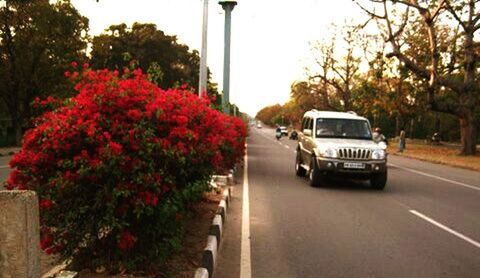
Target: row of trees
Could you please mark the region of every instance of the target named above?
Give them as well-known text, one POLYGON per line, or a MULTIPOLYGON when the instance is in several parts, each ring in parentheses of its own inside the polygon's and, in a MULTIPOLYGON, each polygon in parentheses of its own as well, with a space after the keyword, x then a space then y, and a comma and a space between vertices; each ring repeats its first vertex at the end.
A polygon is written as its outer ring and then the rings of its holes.
POLYGON ((281 108, 267 107, 259 112, 258 117, 268 123, 277 118, 284 118, 293 123, 298 122, 298 115, 309 109, 345 111, 354 110, 370 118, 376 126, 382 126, 389 135, 398 134, 398 130, 403 127, 410 131, 412 136, 423 137, 442 130, 446 139, 461 139, 463 155, 475 155, 480 121, 480 88, 478 70, 480 55, 480 43, 476 39, 480 25, 480 9, 476 0, 451 1, 447 0, 434 1, 400 0, 359 0, 355 3, 369 16, 369 20, 359 25, 336 27, 334 32, 339 35, 315 43, 313 49, 316 65, 308 70, 308 80, 294 82, 291 89, 291 100, 281 108), (273 110, 279 113, 267 117, 273 110))
MULTIPOLYGON (((71 69, 70 62, 89 63, 92 69, 104 68, 123 71, 124 68, 138 67, 149 74, 152 81, 163 88, 176 87, 185 84, 189 87, 196 87, 198 83, 199 63, 199 55, 197 51, 192 51, 185 45, 178 42, 176 37, 167 35, 152 24, 135 23, 130 29, 126 24, 113 25, 102 34, 93 38, 88 35, 89 23, 87 18, 82 16, 72 5, 69 0, 60 0, 53 4, 46 0, 28 1, 10 0, 4 2, 0 1, 0 109, 0 117, 9 119, 16 138, 16 143, 20 144, 23 131, 28 126, 32 115, 31 104, 36 97, 43 98, 47 96, 64 97, 72 97, 72 85, 64 76, 64 72, 71 69)), ((208 82, 208 93, 217 97, 216 104, 220 103, 216 84, 208 82)), ((6 122, 1 120, 0 124, 5 128, 6 122)))

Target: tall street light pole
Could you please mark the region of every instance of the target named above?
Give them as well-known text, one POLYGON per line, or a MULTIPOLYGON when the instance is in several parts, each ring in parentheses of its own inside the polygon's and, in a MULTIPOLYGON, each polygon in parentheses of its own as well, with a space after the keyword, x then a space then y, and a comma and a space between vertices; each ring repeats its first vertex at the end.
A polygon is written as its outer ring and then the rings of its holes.
POLYGON ((224 62, 223 85, 223 97, 222 102, 224 113, 229 113, 229 106, 230 100, 229 102, 230 72, 230 49, 231 27, 231 13, 234 8, 237 4, 237 1, 219 1, 219 3, 225 11, 225 20, 224 43, 224 62))
POLYGON ((198 86, 199 95, 200 95, 207 90, 207 40, 208 18, 208 0, 203 0, 204 2, 203 13, 202 36, 202 42, 200 62, 199 87, 198 86))

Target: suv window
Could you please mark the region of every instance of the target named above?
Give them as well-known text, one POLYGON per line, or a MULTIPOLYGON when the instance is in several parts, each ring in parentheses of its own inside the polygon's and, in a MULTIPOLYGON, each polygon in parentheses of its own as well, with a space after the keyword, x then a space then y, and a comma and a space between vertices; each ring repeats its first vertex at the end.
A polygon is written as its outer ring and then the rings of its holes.
POLYGON ((364 120, 343 119, 323 118, 317 118, 316 121, 316 127, 315 136, 318 138, 337 138, 360 139, 371 139, 372 136, 368 122, 364 120))
POLYGON ((302 121, 302 125, 301 129, 302 133, 305 128, 306 130, 307 124, 306 125, 308 118, 306 117, 304 117, 302 121))
POLYGON ((314 123, 313 119, 309 119, 308 125, 307 129, 308 129, 312 130, 312 135, 313 133, 313 121, 314 123))

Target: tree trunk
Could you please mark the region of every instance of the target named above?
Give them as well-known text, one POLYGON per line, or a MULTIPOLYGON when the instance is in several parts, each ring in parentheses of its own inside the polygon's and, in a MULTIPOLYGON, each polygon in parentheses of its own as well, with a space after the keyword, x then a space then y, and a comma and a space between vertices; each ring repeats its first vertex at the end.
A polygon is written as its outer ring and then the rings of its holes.
POLYGON ((413 139, 414 139, 414 128, 415 120, 413 117, 410 121, 410 138, 413 139))
POLYGON ((23 123, 22 118, 19 111, 18 112, 19 108, 15 107, 10 107, 9 112, 10 110, 11 123, 14 131, 15 141, 15 146, 21 146, 22 142, 23 133, 22 130, 23 123))
POLYGON ((395 136, 398 136, 400 132, 401 127, 402 128, 401 124, 402 126, 402 118, 400 113, 397 113, 396 117, 396 121, 395 136))
POLYGON ((439 117, 438 113, 434 113, 434 128, 433 133, 437 132, 441 132, 441 124, 440 115, 439 117))
POLYGON ((21 146, 22 144, 23 133, 22 130, 22 125, 20 124, 14 124, 15 140, 15 146, 21 146))
POLYGON ((461 150, 461 155, 475 155, 476 153, 477 131, 477 127, 473 116, 473 112, 469 111, 465 116, 460 116, 461 142, 462 145, 461 150))

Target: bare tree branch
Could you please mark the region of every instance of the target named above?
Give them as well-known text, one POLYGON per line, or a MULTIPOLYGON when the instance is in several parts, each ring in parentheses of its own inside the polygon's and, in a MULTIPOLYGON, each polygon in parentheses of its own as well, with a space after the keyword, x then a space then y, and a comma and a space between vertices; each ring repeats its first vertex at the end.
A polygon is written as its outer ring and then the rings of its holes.
POLYGON ((480 14, 479 12, 473 20, 472 19, 472 24, 476 25, 479 20, 480 20, 480 14))
POLYGON ((348 77, 343 76, 336 67, 332 66, 332 70, 337 74, 344 83, 348 83, 347 78, 348 77))
POLYGON ((332 86, 339 91, 342 92, 344 91, 342 87, 337 83, 339 82, 335 82, 329 79, 322 75, 316 75, 312 77, 309 78, 312 79, 319 78, 323 81, 332 86))
POLYGON ((446 1, 445 0, 441 0, 435 11, 433 13, 431 17, 432 17, 432 20, 436 20, 434 19, 439 15, 441 10, 446 7, 444 6, 446 1))
POLYGON ((409 10, 409 6, 407 6, 407 9, 405 13, 404 19, 401 25, 397 31, 392 35, 394 39, 395 38, 398 37, 404 30, 408 22, 409 15, 410 11, 409 10))
POLYGON ((474 32, 480 29, 480 24, 478 24, 474 26, 473 29, 474 32))
MULTIPOLYGON (((396 57, 401 62, 418 77, 422 79, 429 80, 430 76, 430 72, 427 70, 419 67, 418 65, 403 54, 399 52, 394 52, 386 55, 387 58, 396 57)), ((455 91, 460 91, 465 88, 461 83, 448 79, 441 77, 437 77, 437 85, 444 86, 451 89, 455 91)))
POLYGON ((462 27, 465 30, 463 31, 467 31, 468 27, 461 19, 459 15, 457 14, 455 10, 451 5, 449 1, 446 1, 445 4, 447 9, 462 27))
POLYGON ((395 2, 406 5, 407 6, 412 7, 418 10, 420 11, 418 12, 426 12, 429 11, 425 8, 420 6, 417 1, 413 0, 407 1, 400 0, 396 0, 395 2))
POLYGON ((468 22, 468 26, 472 26, 474 25, 473 20, 474 11, 475 5, 474 0, 470 0, 469 5, 469 11, 468 22))
POLYGON ((453 40, 451 44, 452 47, 450 61, 447 66, 448 72, 448 74, 451 74, 456 68, 456 62, 457 62, 455 53, 456 53, 457 46, 457 42, 459 37, 459 30, 460 26, 457 26, 454 33, 453 40))
MULTIPOLYGON (((385 16, 381 16, 375 13, 375 11, 370 11, 358 3, 358 1, 354 1, 357 5, 361 9, 373 18, 381 19, 385 19, 385 16)), ((377 2, 382 2, 380 1, 374 1, 377 2)))

